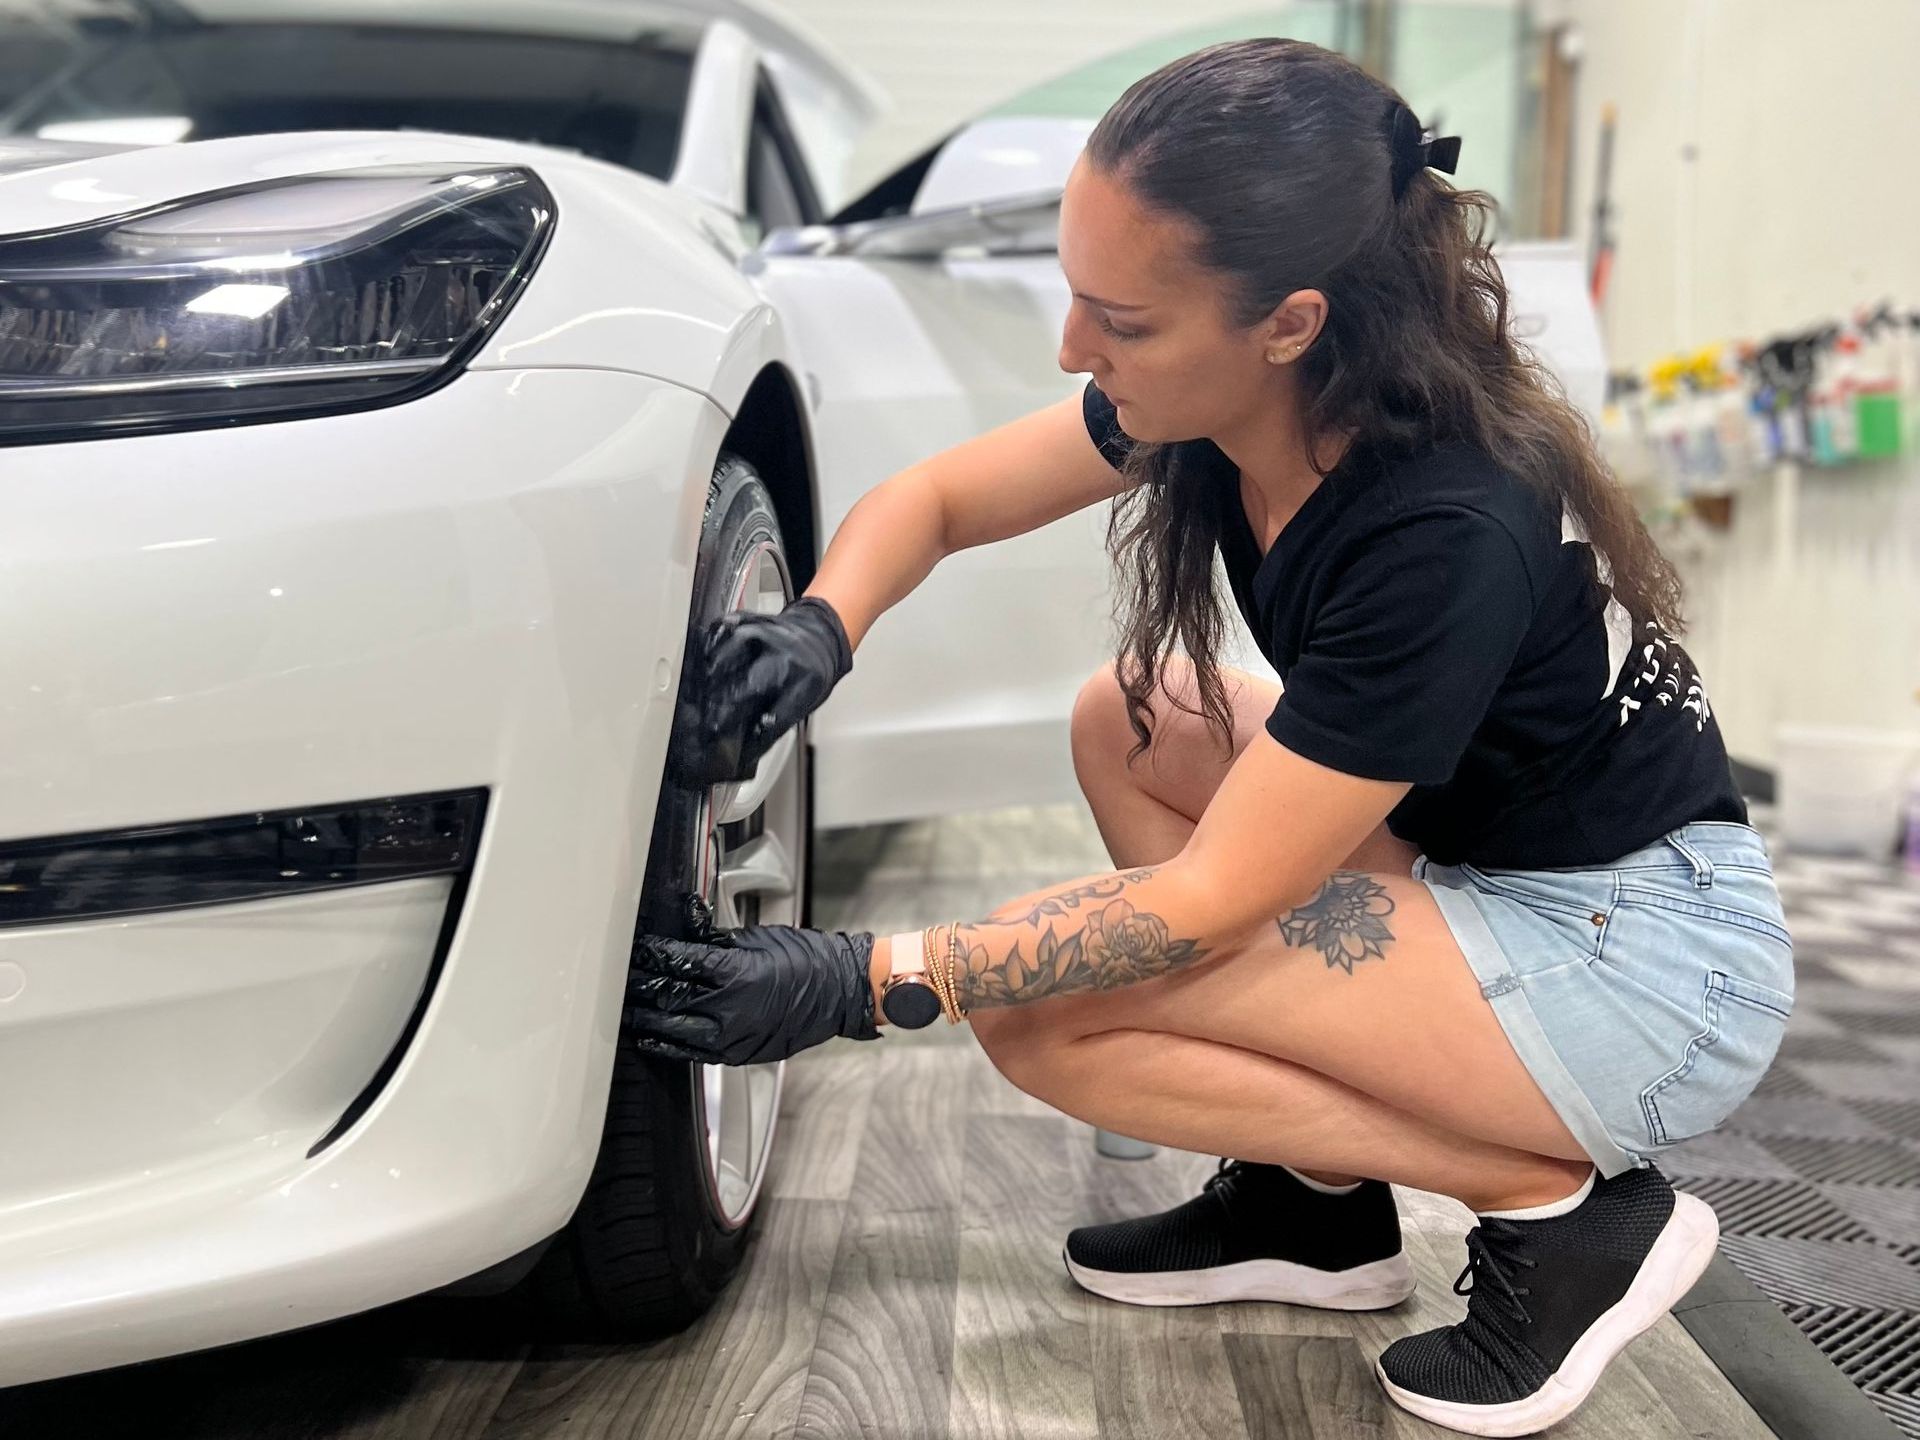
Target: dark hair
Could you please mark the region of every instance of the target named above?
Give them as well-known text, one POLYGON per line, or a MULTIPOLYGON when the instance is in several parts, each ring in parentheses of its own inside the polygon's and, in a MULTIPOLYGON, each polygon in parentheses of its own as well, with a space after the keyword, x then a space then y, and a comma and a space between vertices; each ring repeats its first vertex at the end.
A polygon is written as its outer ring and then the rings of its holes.
MULTIPOLYGON (((1094 169, 1121 182, 1147 210, 1183 221, 1198 235, 1197 261, 1227 281, 1231 324, 1250 328, 1298 289, 1319 288, 1330 302, 1322 330, 1297 363, 1310 442, 1345 435, 1384 454, 1452 440, 1476 444, 1517 477, 1558 498, 1591 539, 1600 577, 1634 617, 1680 631, 1680 583, 1598 454, 1588 425, 1552 375, 1512 341, 1505 285, 1490 251, 1497 204, 1486 192, 1455 189, 1409 156, 1411 117, 1397 93, 1342 56, 1305 42, 1265 38, 1216 44, 1169 63, 1131 86, 1092 130, 1086 150, 1094 169)), ((1215 656, 1225 625, 1211 567, 1230 497, 1175 475, 1193 446, 1135 443, 1126 462, 1134 486, 1115 503, 1106 542, 1125 591, 1117 672, 1140 755, 1150 741, 1151 692, 1170 641, 1177 638, 1193 664, 1203 713, 1231 738, 1230 712, 1215 656)))

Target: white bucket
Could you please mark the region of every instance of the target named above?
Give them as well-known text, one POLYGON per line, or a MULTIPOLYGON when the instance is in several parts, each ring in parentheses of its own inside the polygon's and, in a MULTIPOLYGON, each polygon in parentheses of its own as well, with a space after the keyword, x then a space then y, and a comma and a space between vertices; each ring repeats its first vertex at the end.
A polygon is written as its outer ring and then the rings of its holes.
POLYGON ((1814 726, 1782 726, 1776 733, 1780 835, 1785 846, 1808 851, 1838 852, 1885 860, 1892 854, 1900 832, 1905 782, 1920 760, 1920 733, 1814 726))

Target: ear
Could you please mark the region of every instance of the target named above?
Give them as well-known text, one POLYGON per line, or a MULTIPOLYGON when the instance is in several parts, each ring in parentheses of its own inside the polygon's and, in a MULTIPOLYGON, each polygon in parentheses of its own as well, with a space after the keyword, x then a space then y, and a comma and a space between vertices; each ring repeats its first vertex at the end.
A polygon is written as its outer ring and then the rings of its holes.
POLYGON ((1300 358, 1324 329, 1329 307, 1325 294, 1312 288, 1290 293, 1256 328, 1262 348, 1269 361, 1276 364, 1290 363, 1300 358))

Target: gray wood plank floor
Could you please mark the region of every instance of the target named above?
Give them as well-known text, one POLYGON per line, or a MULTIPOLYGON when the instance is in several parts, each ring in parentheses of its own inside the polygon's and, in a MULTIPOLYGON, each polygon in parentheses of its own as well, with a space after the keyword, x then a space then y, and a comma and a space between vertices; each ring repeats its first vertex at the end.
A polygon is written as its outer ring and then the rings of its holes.
MULTIPOLYGON (((1144 1162, 1098 1157, 1089 1127, 1021 1093, 996 1072, 965 1028, 940 1025, 867 1044, 837 1041, 790 1061, 781 1107, 784 1125, 755 1240, 737 1282, 700 1324, 672 1339, 645 1346, 557 1344, 523 1338, 494 1306, 417 1302, 323 1329, 126 1371, 0 1393, 0 1438, 129 1436, 149 1440, 675 1440, 1004 1439, 1149 1440, 1192 1435, 1298 1440, 1444 1436, 1387 1404, 1371 1375, 1371 1357, 1396 1336, 1455 1320, 1465 1305, 1449 1288, 1464 1259, 1465 1208, 1440 1196, 1400 1192, 1421 1290, 1394 1312, 1350 1316, 1268 1304, 1146 1310, 1094 1298, 1071 1283, 1059 1258, 1068 1228, 1169 1207, 1193 1195, 1216 1159, 1165 1149, 1144 1162)), ((1060 806, 826 833, 816 856, 816 924, 881 932, 989 911, 1015 896, 1110 865, 1084 809, 1060 806)), ((1667 1318, 1617 1361, 1580 1415, 1552 1432, 1562 1440, 1770 1435, 1677 1323, 1667 1318)))

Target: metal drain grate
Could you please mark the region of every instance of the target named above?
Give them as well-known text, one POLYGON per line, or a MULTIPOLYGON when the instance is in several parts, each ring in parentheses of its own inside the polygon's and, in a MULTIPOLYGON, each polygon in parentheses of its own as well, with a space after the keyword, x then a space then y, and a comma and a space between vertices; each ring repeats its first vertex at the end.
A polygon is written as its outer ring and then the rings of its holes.
POLYGON ((1863 1033, 1908 1036, 1920 1036, 1920 1012, 1889 1009, 1847 1011, 1835 1010, 1827 1012, 1829 1018, 1841 1023, 1849 1029, 1863 1033))
MULTIPOLYGON (((1826 1211, 1794 1206, 1780 1191, 1745 1187, 1706 1192, 1724 1218, 1723 1249, 1907 1436, 1920 1440, 1920 1136, 1920 922, 1920 888, 1891 865, 1803 856, 1775 849, 1778 881, 1796 939, 1795 976, 1800 999, 1774 1069, 1686 1171, 1686 1148, 1672 1155, 1670 1170, 1722 1185, 1727 1181, 1803 1182, 1874 1238, 1825 1238, 1826 1211)), ((1755 806, 1754 823, 1766 831, 1770 812, 1755 806)))
POLYGON ((1870 1392, 1870 1397, 1888 1417, 1891 1422, 1906 1435, 1920 1437, 1920 1395, 1903 1395, 1880 1392, 1870 1392))
POLYGON ((1820 1093, 1810 1082, 1786 1065, 1775 1064, 1767 1071, 1751 1093, 1755 1096, 1792 1097, 1814 1096, 1820 1093))
POLYGON ((1783 1306, 1806 1305, 1920 1312, 1920 1270, 1896 1261, 1884 1245, 1862 1241, 1833 1242, 1723 1233, 1720 1247, 1759 1288, 1783 1306))
POLYGON ((1794 1061, 1806 1060, 1850 1062, 1871 1062, 1884 1059, 1868 1045, 1847 1035, 1789 1033, 1782 1041, 1777 1052, 1780 1059, 1794 1061))
POLYGON ((1894 1141, 1858 1139, 1822 1139, 1806 1137, 1760 1137, 1765 1146, 1808 1178, 1835 1183, 1920 1185, 1920 1155, 1894 1141))
POLYGON ((1808 1185, 1797 1181, 1718 1177, 1688 1181, 1682 1188, 1713 1206, 1723 1233, 1814 1240, 1873 1240, 1873 1233, 1808 1185))
POLYGON ((1838 1306, 1791 1305, 1785 1308, 1790 1319, 1861 1389, 1909 1393, 1920 1390, 1920 1313, 1890 1310, 1861 1310, 1838 1306))
POLYGON ((1889 1132, 1910 1140, 1920 1141, 1920 1102, 1892 1100, 1848 1100, 1849 1107, 1889 1132))

